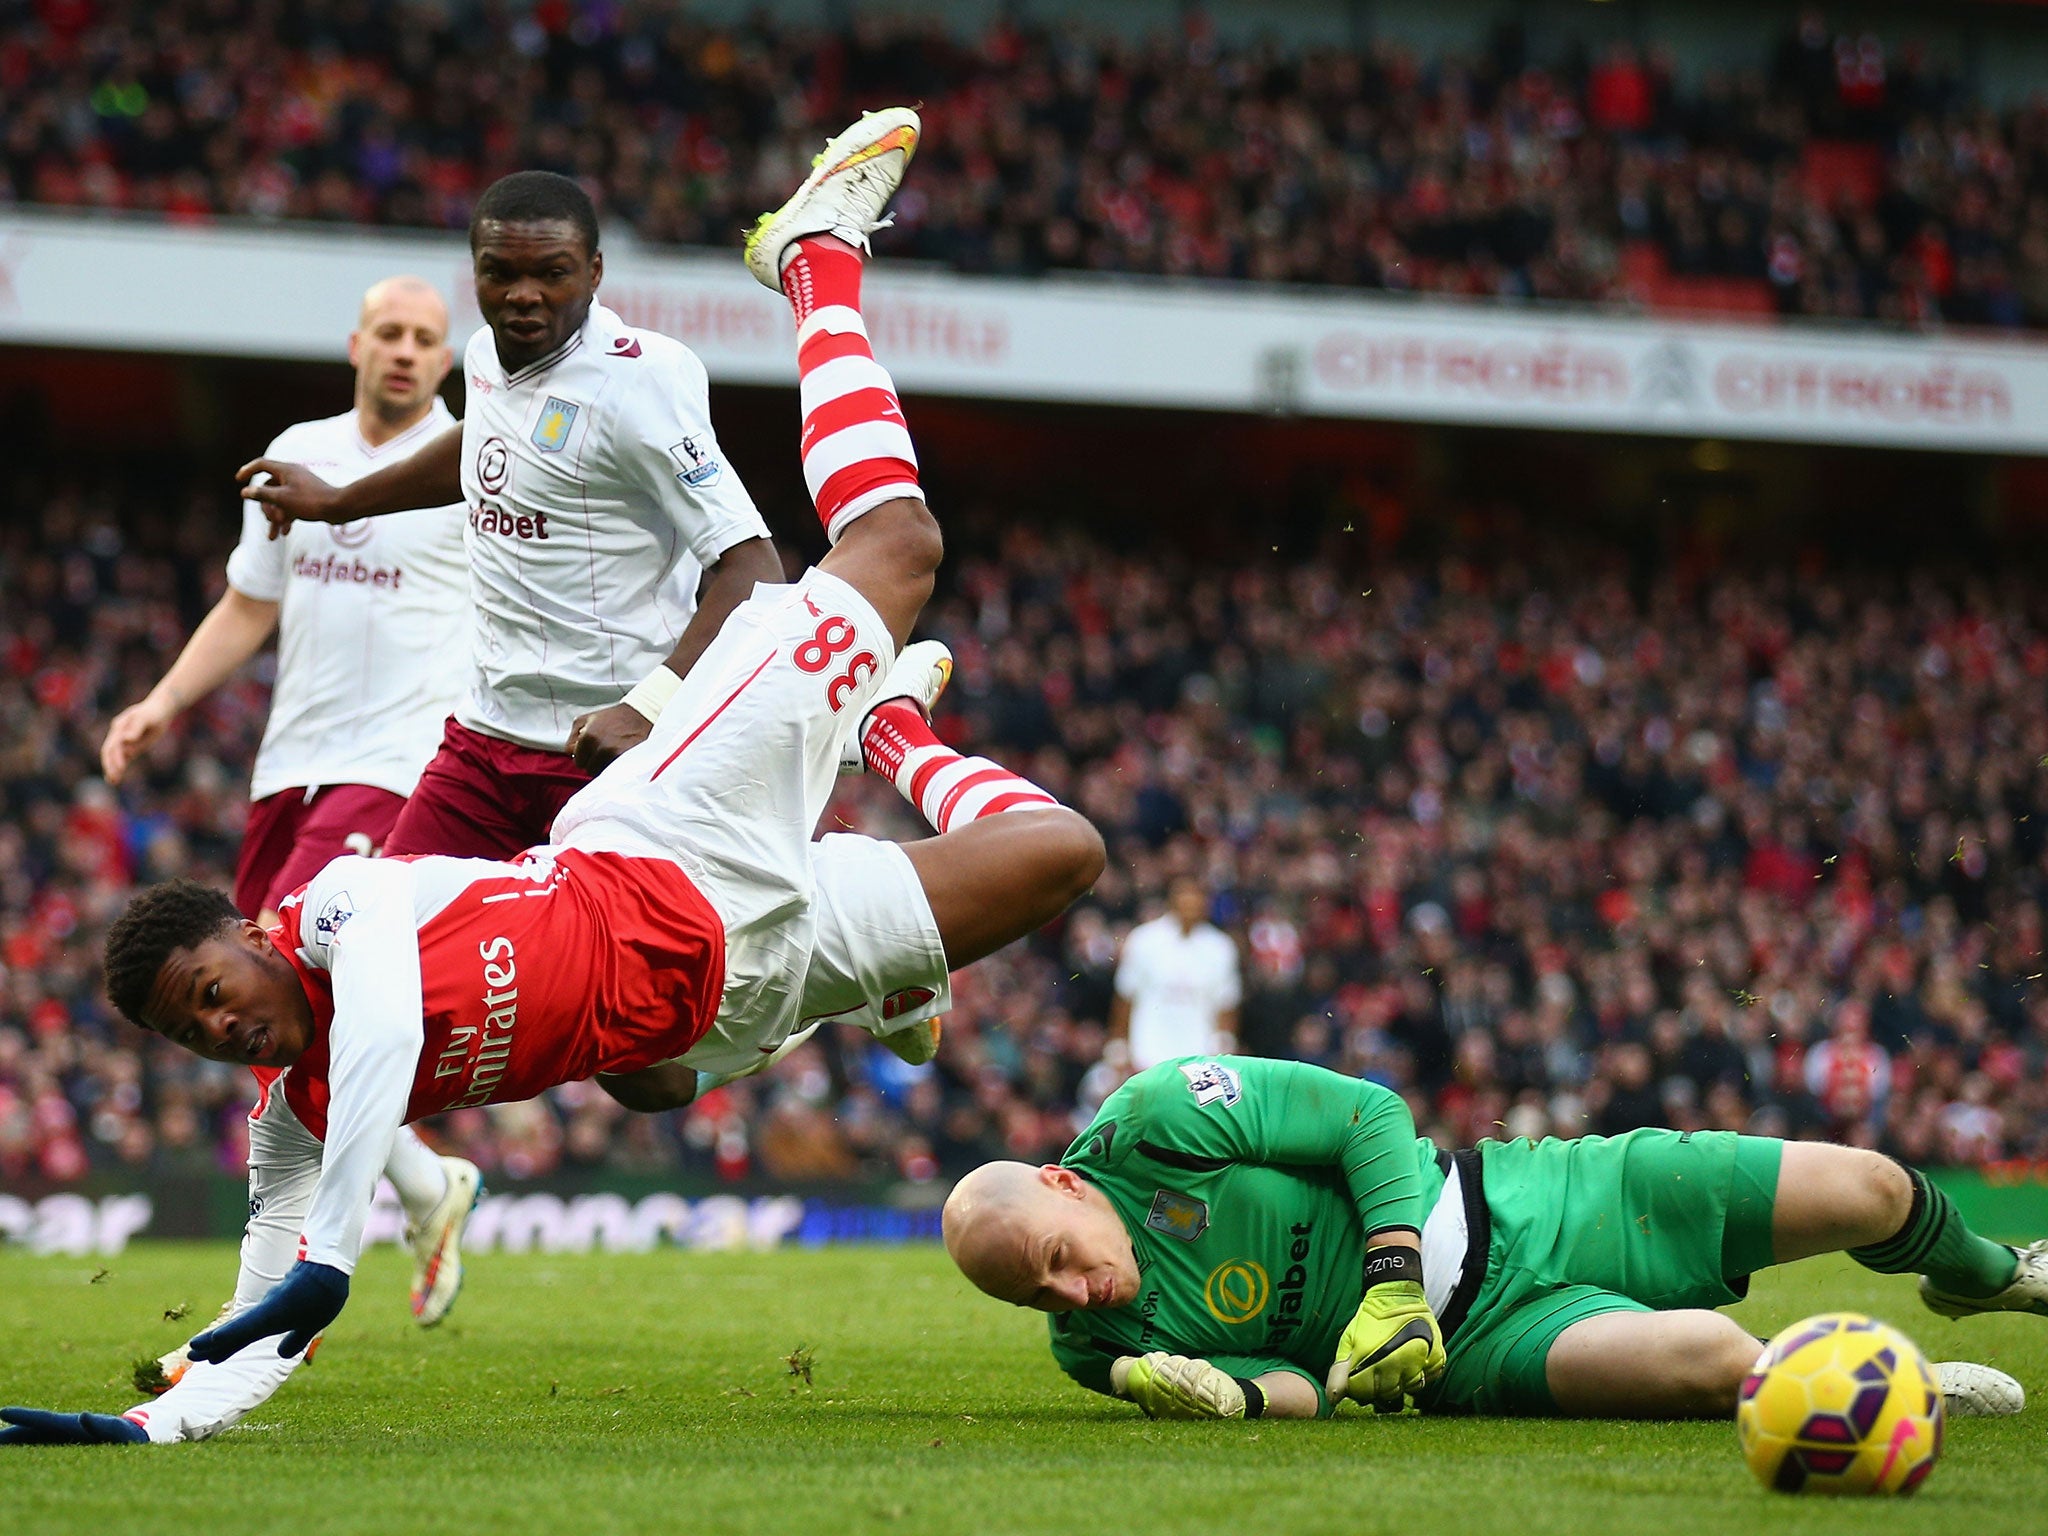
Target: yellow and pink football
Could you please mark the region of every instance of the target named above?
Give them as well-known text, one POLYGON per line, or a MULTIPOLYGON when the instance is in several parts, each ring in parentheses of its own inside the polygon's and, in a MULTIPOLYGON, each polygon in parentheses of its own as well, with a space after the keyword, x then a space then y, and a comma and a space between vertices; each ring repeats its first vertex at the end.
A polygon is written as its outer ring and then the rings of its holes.
POLYGON ((1936 1374, 1918 1347, 1899 1330, 1860 1314, 1841 1312, 1812 1316, 1782 1331, 1767 1347, 1741 1387, 1736 1428, 1748 1467, 1765 1487, 1790 1494, 1907 1494, 1922 1484, 1940 1454, 1943 1436, 1943 1401, 1936 1374))

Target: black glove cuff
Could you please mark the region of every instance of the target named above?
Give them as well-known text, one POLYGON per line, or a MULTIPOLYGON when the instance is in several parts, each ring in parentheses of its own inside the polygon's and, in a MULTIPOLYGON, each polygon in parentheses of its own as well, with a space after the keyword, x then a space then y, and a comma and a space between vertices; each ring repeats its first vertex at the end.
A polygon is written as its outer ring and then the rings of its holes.
POLYGON ((1255 1381, 1247 1378, 1232 1378, 1240 1388, 1245 1398, 1244 1418, 1249 1419, 1257 1419, 1263 1416, 1266 1406, 1265 1394, 1255 1381))
POLYGON ((1419 1249, 1395 1245, 1367 1249, 1363 1267, 1364 1286, 1366 1290, 1383 1283, 1410 1281, 1420 1284, 1424 1277, 1419 1249))

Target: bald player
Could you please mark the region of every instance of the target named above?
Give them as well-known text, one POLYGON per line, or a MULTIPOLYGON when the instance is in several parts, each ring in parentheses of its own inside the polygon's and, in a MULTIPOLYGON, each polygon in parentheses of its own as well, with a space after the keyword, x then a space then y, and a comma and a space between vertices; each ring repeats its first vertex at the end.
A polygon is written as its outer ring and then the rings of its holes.
MULTIPOLYGON (((460 509, 444 507, 342 525, 302 523, 275 541, 258 506, 244 502, 241 540, 228 561, 226 592, 149 695, 114 718, 102 747, 102 771, 118 786, 179 714, 214 691, 278 634, 278 660, 269 721, 252 771, 251 806, 232 897, 245 916, 272 926, 281 899, 336 857, 378 850, 433 753, 464 676, 448 659, 465 653, 470 600, 460 509)), ((456 425, 437 392, 452 366, 447 305, 437 290, 418 277, 394 275, 367 291, 347 349, 355 374, 353 407, 343 414, 290 426, 272 442, 267 454, 308 463, 333 483, 346 483, 406 458, 456 425)), ((438 1158, 408 1129, 398 1140, 386 1169, 406 1210, 415 1258, 413 1314, 423 1327, 439 1322, 454 1301, 461 1279, 459 1237, 478 1190, 478 1170, 464 1159, 438 1158)), ((184 1362, 180 1351, 164 1360, 173 1378, 184 1362)), ((256 1070, 266 1096, 277 1073, 256 1070)))
MULTIPOLYGON (((1756 1270, 1836 1250, 1879 1274, 1919 1274, 1924 1304, 1947 1318, 2009 1309, 2048 1315, 2048 1241, 2020 1251, 1974 1234, 1947 1196, 1918 1172, 1868 1150, 1707 1132, 1641 1130, 1617 1138, 1492 1142, 1450 1156, 1416 1133, 1408 1107, 1394 1091, 1305 1064, 1232 1057, 1186 1057, 1143 1071, 1115 1091, 1057 1165, 985 1164, 954 1187, 943 1214, 946 1248, 970 1280, 995 1298, 1048 1312, 1054 1358, 1081 1386, 1132 1400, 1153 1417, 1228 1418, 1325 1416, 1341 1398, 1397 1410, 1406 1399, 1434 1412, 1670 1418, 1731 1414, 1760 1343, 1716 1308, 1740 1298, 1756 1270)), ((2025 1404, 2020 1384, 2000 1371, 1962 1360, 1936 1367, 1951 1413, 2008 1414, 2025 1404)))

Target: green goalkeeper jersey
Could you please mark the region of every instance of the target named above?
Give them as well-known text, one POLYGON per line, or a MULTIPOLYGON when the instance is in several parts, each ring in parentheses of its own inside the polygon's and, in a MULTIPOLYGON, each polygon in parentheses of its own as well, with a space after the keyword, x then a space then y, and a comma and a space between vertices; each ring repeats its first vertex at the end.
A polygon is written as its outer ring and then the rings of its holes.
POLYGON ((1107 1196, 1131 1236, 1141 1277, 1138 1299, 1126 1307, 1052 1314, 1051 1345, 1061 1367, 1083 1386, 1108 1394, 1113 1360, 1159 1349, 1202 1358, 1238 1377, 1290 1369, 1321 1389, 1340 1336, 1361 1302, 1365 1238, 1388 1229, 1420 1230, 1445 1181, 1433 1143, 1417 1136, 1407 1105, 1391 1090, 1305 1064, 1247 1058, 1196 1057, 1163 1063, 1129 1080, 1110 1097, 1061 1160, 1107 1196))

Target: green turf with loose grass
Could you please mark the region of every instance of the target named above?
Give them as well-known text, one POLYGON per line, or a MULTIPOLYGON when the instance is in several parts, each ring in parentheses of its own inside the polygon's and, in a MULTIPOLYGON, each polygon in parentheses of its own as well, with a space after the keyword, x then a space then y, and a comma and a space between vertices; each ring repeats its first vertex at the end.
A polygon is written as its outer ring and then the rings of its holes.
MULTIPOLYGON (((1827 1307, 1858 1307, 1903 1324, 1933 1354, 1981 1358, 2016 1373, 2040 1404, 2014 1420, 1959 1422, 1927 1489, 1914 1501, 1832 1503, 1766 1495, 1749 1480, 1728 1424, 1641 1425, 1341 1416, 1331 1423, 1161 1424, 1069 1385, 1050 1363, 1041 1319, 975 1297, 933 1247, 730 1255, 488 1256, 472 1261, 467 1294, 446 1326, 426 1334, 409 1325, 400 1258, 387 1249, 370 1256, 318 1362, 240 1427, 207 1445, 0 1451, 0 1531, 29 1533, 452 1532, 521 1536, 529 1532, 1038 1532, 1095 1536, 1254 1531, 1547 1536, 1623 1536, 1636 1532, 2004 1532, 2042 1529, 2048 1487, 2048 1320, 2018 1316, 1949 1324, 1919 1310, 1908 1283, 1828 1259, 1763 1277, 1741 1317, 1760 1332, 1827 1307), (801 1345, 815 1352, 808 1386, 784 1362, 801 1345)), ((168 1348, 211 1313, 234 1266, 227 1245, 141 1244, 105 1264, 0 1252, 0 1402, 118 1412, 131 1405, 130 1361, 168 1348)))

